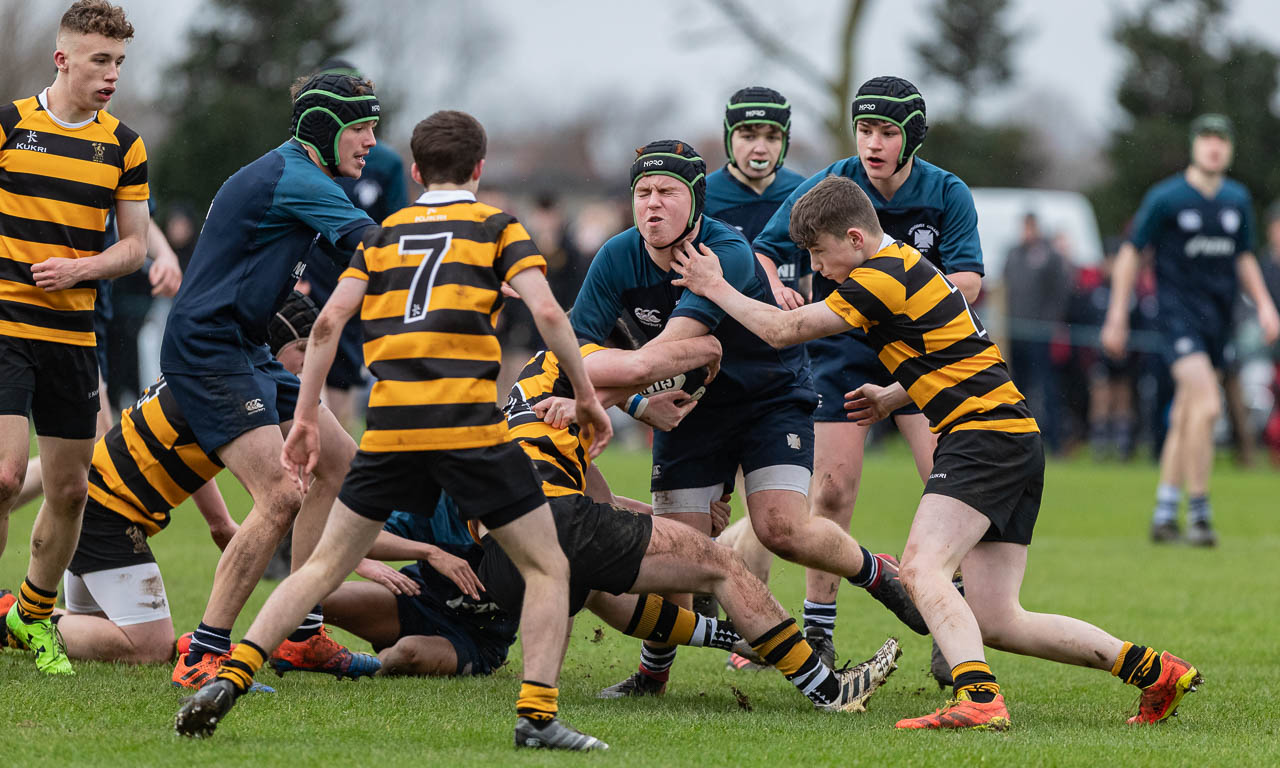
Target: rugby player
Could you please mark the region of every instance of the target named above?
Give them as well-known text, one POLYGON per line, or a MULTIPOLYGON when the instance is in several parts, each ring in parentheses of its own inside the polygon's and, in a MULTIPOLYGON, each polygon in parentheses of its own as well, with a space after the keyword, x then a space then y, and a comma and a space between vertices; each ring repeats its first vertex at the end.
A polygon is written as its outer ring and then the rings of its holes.
MULTIPOLYGON (((187 652, 178 660, 171 680, 184 687, 212 677, 231 650, 230 629, 293 520, 293 565, 301 565, 314 546, 356 446, 327 408, 320 406, 317 419, 322 449, 310 486, 299 488, 277 461, 298 398, 298 379, 272 358, 262 335, 271 314, 301 277, 305 252, 316 240, 334 260, 345 264, 364 234, 376 231, 376 225, 346 197, 335 178, 360 176, 366 154, 376 143, 373 132, 381 111, 371 83, 347 75, 318 74, 294 85, 291 137, 230 177, 216 194, 163 334, 160 368, 202 451, 218 458, 248 490, 255 505, 221 556, 205 613, 187 652)), ((371 674, 370 656, 356 657, 324 634, 318 604, 281 650, 296 668, 313 668, 345 675, 371 674)))
POLYGON ((501 284, 506 282, 523 297, 550 349, 571 356, 565 370, 574 387, 578 422, 597 436, 592 451, 602 450, 612 436, 611 426, 584 371, 568 319, 553 297, 544 275, 545 262, 522 226, 509 214, 474 201, 486 155, 486 136, 478 121, 463 112, 440 111, 417 124, 412 135, 413 178, 427 189, 415 203, 388 218, 381 229, 367 235, 315 325, 295 421, 280 462, 300 481, 315 464, 322 449, 315 408, 322 382, 334 356, 338 329, 359 309, 361 313, 366 365, 378 380, 371 392, 367 428, 314 554, 273 592, 241 643, 222 666, 217 681, 185 700, 174 726, 183 735, 210 734, 276 646, 314 603, 334 590, 374 542, 393 509, 430 515, 442 490, 455 499, 465 517, 484 521, 528 582, 521 622, 524 678, 517 706, 516 745, 581 750, 606 748, 604 743, 559 721, 556 683, 567 641, 569 566, 556 540, 553 520, 535 473, 524 453, 510 442, 506 422, 496 406, 496 379, 502 357, 494 326, 502 301, 501 284))
POLYGON ((939 438, 932 471, 910 529, 900 575, 952 669, 955 698, 931 715, 898 721, 897 728, 1009 728, 1010 719, 1000 688, 985 659, 983 646, 1108 671, 1142 690, 1138 711, 1129 723, 1153 723, 1167 718, 1202 679, 1197 669, 1174 655, 1120 640, 1075 618, 1025 611, 1018 598, 1043 485, 1044 457, 1038 428, 996 347, 965 299, 963 292, 915 249, 883 232, 870 199, 855 181, 835 175, 818 183, 793 206, 789 228, 792 240, 809 250, 814 270, 840 286, 822 302, 787 311, 742 295, 723 277, 720 261, 708 248, 686 245, 673 264, 682 277, 675 283, 713 301, 749 329, 778 348, 860 327, 894 377, 893 385, 865 384, 846 395, 852 417, 865 424, 885 418, 909 398, 923 411, 939 438), (956 569, 962 567, 967 591, 963 598, 951 582, 956 569))
POLYGON ((104 110, 115 92, 133 28, 122 9, 103 0, 79 0, 66 11, 59 23, 53 62, 58 70, 53 84, 37 95, 0 106, 0 193, 4 200, 0 221, 0 552, 7 541, 8 518, 23 484, 29 452, 29 418, 35 425, 46 495, 32 529, 30 563, 16 601, 6 615, 7 630, 35 652, 37 669, 50 674, 74 674, 50 624, 58 582, 75 549, 87 495, 87 480, 100 404, 100 379, 95 355, 94 312, 97 282, 130 273, 141 265, 146 249, 148 214, 147 156, 142 138, 104 110), (104 248, 107 213, 113 203, 117 208, 119 241, 104 248))
MULTIPOLYGON (((892 637, 870 660, 838 672, 829 669, 806 643, 794 621, 732 551, 685 524, 620 506, 591 458, 591 435, 570 423, 560 423, 552 414, 538 415, 554 399, 574 392, 553 351, 542 351, 533 357, 521 372, 507 403, 507 418, 513 439, 523 448, 541 475, 543 491, 550 500, 560 543, 570 563, 570 615, 586 607, 625 634, 668 645, 690 645, 728 649, 745 634, 754 652, 766 663, 777 667, 819 710, 865 712, 865 702, 895 668, 900 649, 892 637), (696 614, 654 593, 712 593, 726 610, 730 624, 696 614)), ((668 379, 719 360, 721 349, 714 336, 701 336, 651 344, 629 352, 586 343, 580 350, 603 406, 622 404, 654 378, 668 379)), ((509 611, 519 611, 524 587, 518 571, 481 525, 477 531, 485 551, 478 573, 492 598, 509 611)), ((714 512, 713 534, 728 520, 728 505, 717 499, 714 512)))
MULTIPOLYGON (((753 243, 756 254, 784 265, 803 257, 803 249, 791 240, 788 228, 791 209, 799 197, 829 175, 852 178, 872 200, 883 230, 914 247, 945 274, 972 303, 980 291, 983 264, 972 197, 966 185, 954 175, 917 157, 927 131, 925 101, 916 87, 900 77, 876 77, 861 85, 851 107, 858 154, 834 163, 806 180, 789 196, 753 243)), ((847 420, 842 395, 867 382, 886 386, 892 379, 859 328, 840 335, 816 340, 806 345, 820 402, 815 413, 815 465, 811 512, 849 529, 861 479, 864 446, 870 428, 847 420)), ((834 634, 839 579, 819 569, 808 569, 803 617, 806 635, 829 661, 834 657, 834 634)), ((910 446, 923 484, 930 472, 936 440, 919 410, 909 403, 893 415, 893 422, 910 446)), ((818 302, 834 291, 836 283, 814 273, 812 298, 818 302)), ((789 310, 797 306, 775 285, 779 306, 789 310)))
MULTIPOLYGON (((710 302, 670 283, 677 276, 669 267, 676 251, 686 243, 705 245, 715 252, 736 287, 763 301, 773 301, 765 273, 744 239, 730 226, 703 214, 705 195, 705 162, 686 142, 671 140, 652 142, 639 150, 630 170, 635 226, 608 240, 593 260, 571 315, 578 338, 599 344, 623 314, 634 319, 650 343, 714 334, 723 346, 722 368, 716 383, 676 429, 654 435, 652 483, 654 514, 668 516, 709 534, 709 504, 722 496, 726 482, 741 466, 748 512, 761 543, 784 559, 836 573, 870 589, 911 623, 924 627, 887 558, 872 556, 829 520, 809 516, 806 502, 812 466, 814 396, 800 346, 774 349, 710 302)), ((607 697, 661 692, 674 659, 674 649, 649 646, 643 651, 639 671, 600 694, 607 697)))
POLYGON ((1280 335, 1280 317, 1268 292, 1254 252, 1255 225, 1251 197, 1243 185, 1225 176, 1233 158, 1233 129, 1228 117, 1207 113, 1194 120, 1191 127, 1191 162, 1186 170, 1155 185, 1146 194, 1115 263, 1110 303, 1101 336, 1104 349, 1115 359, 1126 354, 1129 306, 1142 252, 1153 252, 1157 281, 1158 323, 1164 339, 1164 353, 1176 385, 1160 462, 1160 475, 1150 536, 1157 543, 1181 539, 1177 512, 1185 489, 1188 504, 1188 544, 1213 547, 1218 540, 1212 526, 1209 484, 1214 452, 1213 428, 1221 412, 1219 379, 1232 329, 1232 309, 1241 287, 1254 304, 1265 343, 1270 344, 1280 335))

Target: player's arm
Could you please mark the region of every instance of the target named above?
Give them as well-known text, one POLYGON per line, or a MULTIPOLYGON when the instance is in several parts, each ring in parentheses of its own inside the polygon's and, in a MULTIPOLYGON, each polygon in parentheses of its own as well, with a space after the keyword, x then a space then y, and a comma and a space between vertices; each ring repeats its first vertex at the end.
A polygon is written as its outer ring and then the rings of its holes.
POLYGON ((845 394, 845 402, 846 418, 861 426, 868 426, 889 417, 896 410, 912 402, 901 383, 895 382, 887 387, 870 384, 865 384, 857 389, 845 394))
POLYGON ((718 363, 722 354, 721 343, 713 336, 703 334, 689 338, 663 341, 661 337, 636 350, 603 349, 593 353, 585 359, 585 367, 595 387, 627 389, 633 392, 644 388, 656 381, 672 377, 693 369, 718 363))
POLYGON ((971 305, 976 302, 982 287, 982 275, 972 271, 959 271, 946 274, 947 279, 960 290, 967 302, 971 305))
POLYGON ((1127 345, 1129 329, 1129 304, 1140 267, 1140 252, 1131 242, 1126 242, 1121 245, 1112 270, 1112 281, 1109 305, 1101 331, 1100 338, 1103 348, 1110 356, 1118 358, 1124 355, 1127 345))
POLYGON ((190 496, 193 502, 208 525, 212 538, 220 550, 224 549, 238 530, 239 525, 230 517, 225 501, 215 480, 211 479, 190 496))
POLYGON ((799 292, 784 285, 779 277, 776 263, 770 258, 761 253, 756 252, 754 255, 763 268, 767 278, 770 289, 779 305, 784 309, 793 309, 806 303, 804 298, 799 292))
POLYGON ((367 554, 367 558, 383 561, 397 561, 418 560, 427 562, 433 569, 448 578, 466 594, 474 599, 480 599, 480 593, 485 589, 467 561, 451 554, 434 545, 405 538, 382 529, 367 554))
POLYGON ((508 282, 521 297, 530 311, 540 335, 558 359, 573 388, 578 422, 583 428, 591 430, 591 458, 595 458, 605 448, 612 436, 612 427, 608 417, 598 401, 584 364, 570 321, 554 297, 542 271, 537 268, 527 268, 509 277, 508 282))
POLYGON ((681 277, 672 284, 686 288, 716 304, 746 328, 775 348, 780 348, 846 331, 851 326, 824 303, 809 304, 789 311, 746 297, 725 280, 718 258, 705 245, 699 245, 697 250, 687 243, 684 248, 676 253, 673 265, 681 277))
POLYGON ((318 409, 325 379, 335 357, 342 329, 359 308, 367 288, 367 281, 356 277, 343 277, 317 318, 310 333, 293 423, 286 438, 282 455, 282 464, 305 493, 308 478, 319 459, 318 409))
POLYGON ((115 200, 119 241, 96 255, 77 259, 54 257, 33 265, 31 271, 36 285, 46 291, 56 291, 71 288, 84 281, 110 279, 132 273, 140 268, 146 255, 147 227, 150 220, 147 200, 115 200))
POLYGON ((1267 288, 1256 258, 1252 252, 1243 252, 1237 258, 1236 265, 1237 275, 1243 291, 1248 296, 1255 306, 1264 341, 1269 345, 1275 342, 1280 333, 1280 316, 1267 288))

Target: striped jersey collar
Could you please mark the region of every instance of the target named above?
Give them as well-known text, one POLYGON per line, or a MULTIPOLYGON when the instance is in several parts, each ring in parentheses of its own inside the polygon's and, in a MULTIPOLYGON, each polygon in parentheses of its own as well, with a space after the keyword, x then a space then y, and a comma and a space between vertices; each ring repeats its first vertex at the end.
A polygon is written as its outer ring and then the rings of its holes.
POLYGON ((91 117, 83 121, 76 123, 70 123, 60 119, 49 109, 48 102, 48 97, 49 87, 46 87, 37 97, 41 107, 53 122, 62 128, 68 130, 75 130, 86 126, 94 122, 97 118, 96 110, 91 117))
POLYGON ((475 196, 472 192, 465 190, 436 190, 434 191, 426 191, 416 200, 416 204, 429 205, 441 205, 449 203, 462 202, 476 202, 475 196))

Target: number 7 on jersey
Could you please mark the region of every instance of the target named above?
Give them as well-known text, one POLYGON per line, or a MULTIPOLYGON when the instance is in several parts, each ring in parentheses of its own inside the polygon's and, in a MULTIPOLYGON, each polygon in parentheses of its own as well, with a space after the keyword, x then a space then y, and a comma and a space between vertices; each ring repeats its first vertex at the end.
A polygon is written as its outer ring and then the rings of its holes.
POLYGON ((431 292, 444 257, 451 247, 452 233, 446 232, 432 235, 409 235, 401 237, 399 243, 399 252, 403 255, 423 255, 422 261, 417 268, 411 282, 405 307, 404 323, 407 324, 423 320, 427 317, 431 292))

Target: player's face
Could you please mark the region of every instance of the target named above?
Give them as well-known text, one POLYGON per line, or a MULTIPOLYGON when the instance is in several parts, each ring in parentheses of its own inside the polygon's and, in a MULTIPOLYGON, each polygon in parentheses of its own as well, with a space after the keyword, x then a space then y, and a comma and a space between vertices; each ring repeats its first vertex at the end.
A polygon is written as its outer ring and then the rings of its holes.
POLYGON ((636 224, 645 241, 651 243, 669 243, 686 228, 692 207, 692 197, 689 187, 683 182, 673 177, 662 175, 649 175, 641 178, 636 184, 633 199, 633 207, 636 224))
POLYGON ((307 343, 307 339, 301 339, 283 346, 276 355, 276 359, 291 373, 300 377, 303 367, 307 343))
POLYGON ((55 54, 55 63, 61 76, 66 79, 73 110, 87 112, 105 108, 114 94, 124 60, 126 43, 96 33, 90 34, 63 33, 59 39, 59 47, 55 54))
POLYGON ((1225 173, 1231 162, 1233 151, 1233 147, 1231 141, 1221 136, 1207 133, 1196 136, 1192 144, 1192 164, 1205 173, 1214 174, 1225 173))
POLYGON ((343 130, 338 139, 338 161, 337 171, 339 175, 351 178, 359 178, 365 165, 365 157, 377 143, 374 135, 376 120, 351 125, 343 130))
POLYGON ((854 242, 848 236, 840 237, 823 232, 818 237, 816 242, 809 247, 812 270, 821 274, 826 278, 838 283, 844 282, 852 271, 864 261, 854 242))
POLYGON ((903 144, 903 135, 898 126, 884 121, 863 119, 857 121, 855 128, 858 155, 861 163, 870 178, 880 180, 888 179, 895 173, 903 144))
POLYGON ((783 146, 783 133, 777 126, 765 124, 746 124, 735 129, 730 137, 730 141, 736 165, 745 176, 752 179, 764 179, 775 171, 783 146))

